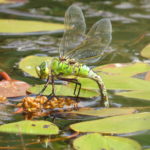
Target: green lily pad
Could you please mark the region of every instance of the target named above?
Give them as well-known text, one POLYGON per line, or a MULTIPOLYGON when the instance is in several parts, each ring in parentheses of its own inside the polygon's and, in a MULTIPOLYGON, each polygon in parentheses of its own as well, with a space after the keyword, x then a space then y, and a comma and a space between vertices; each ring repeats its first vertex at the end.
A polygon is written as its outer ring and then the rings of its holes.
POLYGON ((0 4, 10 4, 20 2, 26 2, 28 0, 18 0, 20 1, 16 0, 0 0, 0 4))
POLYGON ((0 19, 0 33, 20 33, 31 32, 48 31, 62 30, 64 29, 64 25, 63 24, 55 23, 51 23, 39 21, 23 20, 6 19, 0 19))
POLYGON ((126 90, 150 90, 150 86, 149 82, 148 82, 144 80, 131 77, 115 76, 103 75, 102 77, 104 81, 105 85, 106 83, 106 88, 111 89, 126 90))
POLYGON ((103 119, 100 119, 92 121, 88 121, 74 124, 70 125, 70 128, 78 132, 97 132, 111 134, 124 134, 129 133, 146 130, 150 129, 150 113, 148 112, 146 113, 141 113, 125 115, 112 117, 107 118, 103 119))
MULTIPOLYGON (((144 80, 139 79, 131 77, 120 76, 118 75, 119 76, 114 76, 102 74, 99 74, 101 77, 107 89, 114 90, 114 89, 119 90, 147 90, 149 89, 150 91, 150 86, 149 82, 148 82, 144 80)), ((94 81, 90 79, 86 78, 78 78, 79 82, 82 84, 82 88, 87 89, 98 89, 97 83, 94 81)))
POLYGON ((83 109, 76 111, 68 112, 71 113, 83 115, 94 116, 103 117, 114 116, 121 115, 130 114, 136 112, 136 109, 134 108, 130 108, 124 107, 126 108, 106 108, 97 110, 93 109, 88 110, 84 109, 83 109))
MULTIPOLYGON (((114 75, 110 74, 98 73, 102 78, 107 89, 112 89, 112 90, 116 89, 121 90, 139 90, 150 89, 150 84, 146 81, 140 79, 134 78, 129 77, 120 75, 114 75)), ((37 77, 37 75, 35 70, 35 66, 39 65, 42 62, 46 60, 51 61, 52 57, 45 57, 33 56, 29 56, 21 60, 19 64, 19 68, 31 75, 37 77)), ((85 78, 81 78, 79 77, 78 79, 81 84, 83 89, 92 90, 97 90, 98 88, 97 83, 91 79, 85 78)), ((135 70, 139 70, 137 69, 140 65, 141 67, 146 69, 140 71, 144 71, 150 69, 150 65, 146 64, 139 63, 138 65, 138 63, 134 65, 129 67, 131 71, 135 69, 135 70)), ((130 70, 126 70, 127 73, 130 70)), ((133 76, 133 73, 132 74, 133 76)))
POLYGON ((19 133, 24 134, 41 135, 47 135, 58 134, 59 130, 57 126, 54 124, 50 122, 46 121, 38 121, 24 120, 26 121, 22 121, 11 123, 5 124, 0 126, 0 132, 11 133, 17 133, 15 134, 19 133))
POLYGON ((88 134, 80 137, 74 140, 73 145, 76 150, 142 150, 141 146, 140 145, 140 144, 133 140, 127 138, 112 136, 103 136, 97 133, 92 133, 94 134, 88 134))
POLYGON ((125 76, 130 77, 140 73, 146 72, 150 70, 150 66, 149 64, 138 62, 140 63, 124 64, 110 64, 101 66, 94 68, 94 71, 101 71, 106 73, 110 75, 111 76, 125 76))
POLYGON ((36 72, 35 67, 39 65, 44 61, 51 61, 52 59, 52 57, 48 57, 44 56, 43 57, 39 56, 30 56, 23 58, 19 63, 19 68, 23 70, 25 72, 31 75, 31 76, 38 77, 36 72))
POLYGON ((150 44, 149 44, 145 47, 144 48, 141 52, 141 54, 143 57, 150 58, 150 44))
MULTIPOLYGON (((74 93, 75 84, 74 86, 72 85, 55 85, 55 94, 58 96, 74 96, 73 92, 74 93)), ((93 90, 91 90, 81 89, 80 92, 80 97, 89 98, 95 97, 100 95, 99 94, 99 93, 93 90)), ((28 92, 32 93, 37 94, 41 91, 44 86, 44 84, 40 85, 38 85, 34 86, 29 89, 28 88, 28 92)), ((49 85, 44 92, 43 95, 50 95, 52 91, 52 87, 53 86, 49 85)))
POLYGON ((148 90, 149 91, 146 90, 144 91, 132 91, 124 92, 120 92, 115 95, 118 95, 127 97, 134 98, 144 100, 150 101, 150 91, 148 90))

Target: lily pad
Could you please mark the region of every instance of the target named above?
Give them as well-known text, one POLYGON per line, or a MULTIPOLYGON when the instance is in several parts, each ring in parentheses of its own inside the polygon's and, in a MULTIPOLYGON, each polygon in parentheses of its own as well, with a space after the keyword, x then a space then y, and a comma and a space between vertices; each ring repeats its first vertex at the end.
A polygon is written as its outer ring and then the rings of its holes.
POLYGON ((110 89, 126 90, 150 90, 150 86, 149 82, 148 82, 144 80, 131 77, 116 76, 112 76, 104 75, 102 77, 107 88, 110 89))
MULTIPOLYGON (((118 75, 120 70, 112 69, 110 70, 115 70, 114 73, 115 71, 119 72, 114 75, 115 74, 110 74, 98 73, 102 78, 107 89, 111 89, 126 90, 139 90, 150 89, 150 84, 146 81, 140 79, 128 77, 124 75, 124 76, 122 75, 124 71, 131 75, 137 74, 137 73, 137 71, 132 71, 134 70, 138 70, 138 68, 142 68, 141 69, 138 73, 141 72, 145 71, 149 69, 150 71, 150 65, 142 63, 136 63, 138 64, 131 65, 126 68, 122 69, 122 74, 120 75, 118 75)), ((20 61, 19 66, 19 68, 31 75, 37 77, 36 71, 35 70, 35 66, 39 65, 42 62, 46 60, 51 61, 52 57, 48 57, 32 56, 28 56, 20 61)), ((97 83, 91 79, 85 78, 81 78, 79 77, 78 79, 80 83, 81 82, 83 90, 84 89, 92 89, 97 90, 98 88, 97 83)))
POLYGON ((103 119, 100 119, 92 121, 88 121, 74 124, 70 125, 70 128, 78 132, 96 132, 110 134, 123 134, 135 132, 142 131, 150 129, 150 113, 148 112, 146 113, 141 113, 125 115, 112 117, 107 118, 103 119))
POLYGON ((148 90, 144 90, 146 91, 135 91, 121 92, 117 93, 117 95, 128 97, 133 98, 144 100, 150 101, 150 91, 148 90))
POLYGON ((4 4, 11 3, 15 3, 17 1, 13 0, 0 0, 0 5, 1 3, 4 4))
POLYGON ((0 19, 0 33, 20 33, 31 32, 48 31, 62 30, 64 29, 64 25, 63 24, 55 23, 51 23, 39 21, 23 20, 7 19, 0 19))
MULTIPOLYGON (((144 80, 139 79, 131 77, 119 76, 120 75, 116 76, 113 76, 104 74, 100 74, 99 72, 99 74, 101 77, 107 89, 114 90, 114 89, 119 90, 147 90, 149 89, 150 91, 150 86, 149 82, 148 82, 144 80)), ((94 81, 90 79, 86 78, 78 78, 79 82, 81 82, 82 86, 82 88, 87 89, 98 89, 97 83, 94 81)))
POLYGON ((92 133, 94 134, 88 134, 80 137, 74 140, 73 145, 76 150, 142 150, 142 146, 141 148, 140 144, 133 140, 127 138, 112 136, 103 136, 97 133, 92 133))
POLYGON ((95 109, 87 110, 83 109, 76 111, 68 112, 71 113, 83 115, 94 116, 103 117, 114 116, 121 115, 130 114, 136 112, 136 109, 134 108, 130 108, 124 107, 126 108, 107 108, 96 110, 95 109))
POLYGON ((12 78, 5 72, 0 72, 0 80, 1 78, 0 85, 0 95, 3 97, 13 97, 22 96, 26 95, 26 90, 31 86, 25 82, 17 80, 10 79, 12 78))
POLYGON ((149 44, 145 47, 144 48, 141 52, 141 54, 143 57, 150 58, 150 44, 149 44))
POLYGON ((0 4, 10 4, 20 2, 26 2, 28 0, 0 0, 0 4))
POLYGON ((21 69, 25 72, 31 75, 31 76, 38 77, 36 72, 35 67, 39 65, 44 61, 51 61, 52 59, 52 57, 48 57, 44 56, 43 57, 37 56, 30 56, 23 58, 19 63, 19 68, 21 69))
POLYGON ((120 63, 114 64, 110 64, 101 66, 94 68, 94 71, 100 71, 105 72, 105 73, 110 75, 111 76, 120 76, 118 75, 130 77, 140 73, 146 72, 150 70, 150 65, 148 64, 139 62, 139 63, 123 64, 118 64, 120 63))
MULTIPOLYGON (((74 90, 75 86, 71 85, 55 85, 55 94, 58 96, 74 96, 74 90)), ((100 95, 99 94, 99 93, 93 90, 91 90, 81 89, 80 92, 80 97, 89 98, 95 97, 100 95)), ((37 85, 32 87, 27 91, 31 93, 37 94, 41 91, 44 86, 45 85, 37 85)), ((50 95, 52 91, 52 87, 53 86, 49 85, 44 92, 43 95, 50 95)))
POLYGON ((25 82, 21 81, 14 80, 8 81, 7 81, 3 80, 5 81, 0 81, 0 95, 6 97, 10 97, 25 96, 26 94, 26 90, 31 87, 30 86, 30 85, 25 82))
POLYGON ((0 126, 0 132, 10 133, 14 133, 16 134, 18 133, 25 134, 42 135, 47 135, 58 134, 59 130, 57 126, 54 124, 50 122, 46 121, 38 121, 24 120, 26 121, 22 121, 11 123, 5 124, 0 126))

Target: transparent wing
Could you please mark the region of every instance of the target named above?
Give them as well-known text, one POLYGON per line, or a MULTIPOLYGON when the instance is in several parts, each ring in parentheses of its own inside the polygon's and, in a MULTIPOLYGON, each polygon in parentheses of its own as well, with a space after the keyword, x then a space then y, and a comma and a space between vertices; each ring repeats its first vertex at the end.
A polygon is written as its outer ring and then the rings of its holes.
POLYGON ((93 25, 86 37, 84 41, 78 46, 74 49, 70 51, 67 53, 66 54, 67 57, 76 59, 76 60, 81 62, 84 63, 94 63, 100 59, 100 58, 103 54, 105 49, 107 48, 111 41, 112 37, 111 35, 112 31, 112 27, 111 23, 109 19, 101 19, 93 25))
POLYGON ((63 56, 68 52, 78 46, 83 40, 85 36, 86 26, 84 17, 81 9, 78 7, 74 5, 71 5, 67 10, 65 14, 65 22, 64 20, 65 27, 65 31, 59 47, 60 56, 63 56))

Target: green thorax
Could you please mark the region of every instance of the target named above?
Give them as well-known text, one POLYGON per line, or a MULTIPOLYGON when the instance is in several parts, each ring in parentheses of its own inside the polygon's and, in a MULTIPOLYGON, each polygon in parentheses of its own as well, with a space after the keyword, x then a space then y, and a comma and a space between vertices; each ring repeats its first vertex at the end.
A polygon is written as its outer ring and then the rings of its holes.
POLYGON ((64 59, 58 58, 54 58, 51 63, 51 68, 55 75, 64 75, 62 76, 72 75, 84 77, 87 77, 89 73, 90 69, 90 68, 85 65, 81 64, 78 63, 71 59, 64 59))

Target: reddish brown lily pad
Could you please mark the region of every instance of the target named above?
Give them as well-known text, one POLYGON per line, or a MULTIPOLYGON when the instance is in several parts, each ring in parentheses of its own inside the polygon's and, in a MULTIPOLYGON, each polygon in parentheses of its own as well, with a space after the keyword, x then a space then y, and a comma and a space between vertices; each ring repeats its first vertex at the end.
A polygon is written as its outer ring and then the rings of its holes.
POLYGON ((30 85, 22 81, 10 79, 12 78, 5 72, 0 72, 0 96, 7 97, 13 97, 22 96, 26 95, 26 91, 30 86, 30 85))

